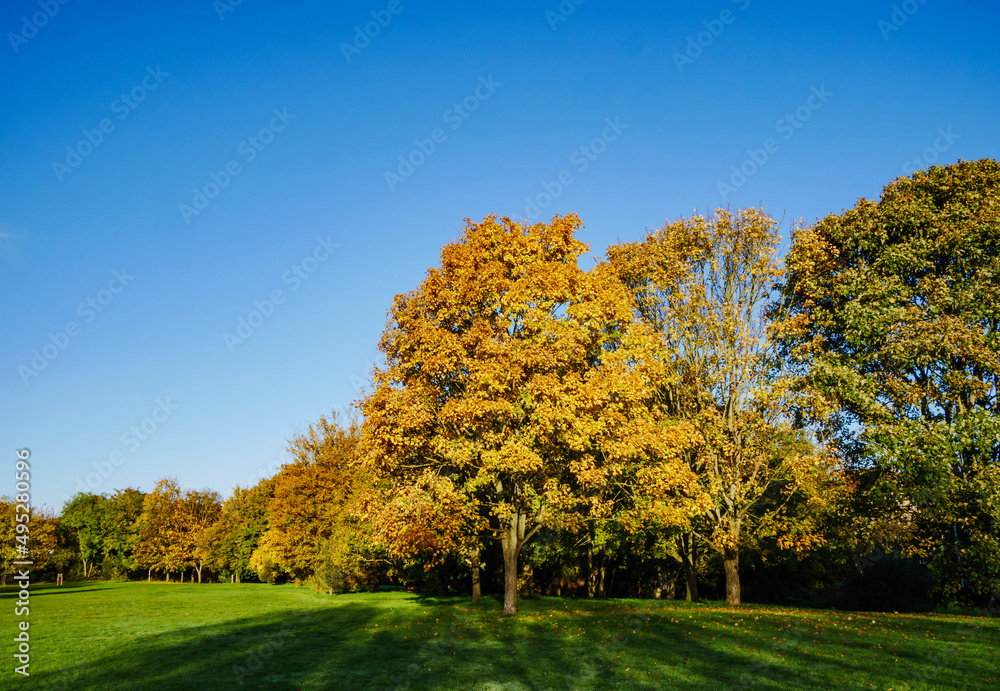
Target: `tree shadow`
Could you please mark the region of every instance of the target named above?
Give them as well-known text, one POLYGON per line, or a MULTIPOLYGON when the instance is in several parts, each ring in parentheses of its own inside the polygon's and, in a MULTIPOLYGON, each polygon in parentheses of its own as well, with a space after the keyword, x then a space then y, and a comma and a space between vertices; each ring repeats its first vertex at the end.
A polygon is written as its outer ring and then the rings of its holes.
MULTIPOLYGON (((69 584, 62 586, 56 586, 52 584, 31 584, 29 587, 30 596, 32 598, 50 595, 65 594, 78 594, 84 592, 94 592, 113 589, 99 583, 83 585, 69 584)), ((0 600, 11 599, 17 599, 20 589, 18 586, 7 586, 0 587, 0 600)))
MULTIPOLYGON (((837 688, 839 679, 893 680, 919 687, 921 683, 950 684, 958 673, 950 660, 920 660, 921 647, 904 643, 894 652, 873 650, 873 639, 853 628, 815 638, 812 630, 832 626, 810 612, 762 613, 758 623, 749 623, 754 612, 652 605, 648 603, 543 599, 524 600, 518 617, 500 617, 500 598, 486 595, 478 606, 467 597, 412 594, 388 598, 372 594, 326 598, 256 616, 198 625, 171 624, 169 630, 131 638, 84 665, 31 671, 39 688, 60 689, 418 689, 742 689, 837 688), (749 621, 743 627, 732 625, 738 617, 749 621)), ((967 688, 989 688, 996 671, 985 667, 961 672, 967 688)), ((948 647, 968 641, 970 625, 948 623, 941 632, 948 647)), ((913 640, 928 622, 914 619, 911 624, 893 622, 913 640)), ((979 633, 977 643, 988 646, 998 633, 995 626, 979 633)), ((989 661, 986 653, 968 659, 989 661)))
POLYGON ((363 629, 380 612, 376 608, 346 603, 342 606, 312 610, 286 610, 270 612, 265 616, 229 620, 222 623, 196 626, 174 626, 173 630, 142 636, 88 664, 57 670, 32 671, 32 678, 44 689, 179 689, 298 688, 319 676, 330 680, 332 688, 360 688, 362 679, 354 678, 366 668, 363 629))

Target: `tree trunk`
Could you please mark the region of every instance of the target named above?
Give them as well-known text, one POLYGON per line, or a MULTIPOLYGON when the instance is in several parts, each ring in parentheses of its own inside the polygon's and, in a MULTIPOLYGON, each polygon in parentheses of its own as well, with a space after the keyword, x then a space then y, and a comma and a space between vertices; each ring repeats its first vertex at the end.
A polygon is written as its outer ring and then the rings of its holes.
POLYGON ((728 605, 739 605, 741 602, 741 591, 738 566, 739 558, 738 548, 731 548, 727 547, 723 551, 724 564, 726 579, 726 601, 728 605))
POLYGON ((202 575, 203 563, 199 562, 195 567, 197 571, 198 583, 201 584, 202 582, 202 575))
POLYGON ((596 590, 596 597, 601 598, 605 598, 605 589, 606 567, 603 549, 599 554, 599 565, 597 569, 596 590))
POLYGON ((676 585, 677 579, 680 575, 679 570, 673 572, 669 581, 667 582, 665 590, 665 599, 672 600, 676 600, 676 585))
POLYGON ((683 533, 680 538, 680 552, 682 567, 686 585, 686 601, 698 602, 699 596, 697 578, 697 556, 696 547, 693 534, 689 533, 683 533))
POLYGON ((476 546, 473 550, 471 557, 472 569, 472 599, 474 604, 478 604, 481 599, 480 559, 480 547, 476 546))
POLYGON ((502 538, 504 565, 504 603, 501 615, 515 615, 517 611, 518 589, 517 577, 518 557, 524 530, 524 516, 518 512, 511 516, 505 534, 502 538))
POLYGON ((587 548, 587 569, 586 576, 587 594, 588 598, 594 598, 596 591, 596 581, 594 569, 594 564, 593 545, 590 541, 587 548))
POLYGON ((170 573, 169 571, 165 571, 166 581, 166 583, 170 583, 170 578, 169 580, 170 573))
POLYGON ((151 569, 148 569, 148 571, 147 582, 151 582, 151 569))

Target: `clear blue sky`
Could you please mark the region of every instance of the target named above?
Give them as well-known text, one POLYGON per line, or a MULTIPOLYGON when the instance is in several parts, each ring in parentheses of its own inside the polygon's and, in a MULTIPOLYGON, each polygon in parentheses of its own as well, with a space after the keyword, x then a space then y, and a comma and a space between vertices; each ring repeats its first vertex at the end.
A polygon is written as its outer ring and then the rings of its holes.
POLYGON ((806 3, 751 0, 676 3, 520 2, 472 4, 420 1, 241 3, 233 7, 205 0, 160 3, 11 0, 0 9, 0 148, 0 288, 3 298, 0 362, 2 462, 13 468, 16 448, 32 450, 34 503, 57 508, 89 478, 97 493, 130 486, 147 491, 165 474, 189 488, 231 489, 272 473, 283 458, 287 439, 326 411, 347 409, 370 368, 392 296, 413 289, 469 216, 579 213, 594 253, 672 219, 723 204, 720 180, 733 206, 764 204, 777 218, 813 220, 874 196, 917 155, 940 163, 1000 156, 999 10, 994 2, 923 2, 871 2, 806 3), (733 166, 745 166, 751 175, 733 179, 733 166), (257 300, 267 317, 252 316, 257 300))

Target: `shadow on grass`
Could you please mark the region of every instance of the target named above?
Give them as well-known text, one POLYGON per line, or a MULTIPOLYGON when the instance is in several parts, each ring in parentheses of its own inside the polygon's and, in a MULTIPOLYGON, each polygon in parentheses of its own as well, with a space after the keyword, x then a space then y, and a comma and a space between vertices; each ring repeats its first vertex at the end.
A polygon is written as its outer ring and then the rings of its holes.
MULTIPOLYGON (((50 584, 31 584, 28 589, 32 598, 46 595, 67 594, 78 594, 84 592, 94 592, 113 589, 99 583, 87 584, 70 584, 62 586, 57 586, 50 584)), ((0 600, 11 599, 17 599, 20 589, 18 586, 8 586, 0 586, 0 600)))
MULTIPOLYGON (((630 602, 541 599, 523 600, 519 617, 499 617, 500 599, 489 596, 476 606, 466 597, 413 596, 385 601, 376 596, 347 596, 319 600, 317 607, 284 610, 207 625, 175 625, 169 630, 131 639, 88 664, 57 671, 32 673, 38 688, 65 689, 562 689, 736 689, 833 688, 887 680, 920 688, 932 683, 947 688, 990 688, 993 668, 969 669, 966 662, 920 659, 926 648, 903 644, 898 652, 876 651, 867 627, 814 639, 813 630, 829 624, 809 625, 806 612, 761 613, 752 625, 753 611, 704 610, 630 602), (965 665, 959 687, 948 672, 949 662, 965 665), (736 619, 748 620, 744 626, 733 626, 736 619)), ((971 643, 969 626, 944 622, 938 630, 949 646, 971 643)), ((914 637, 928 622, 915 619, 904 631, 914 637)), ((979 634, 979 644, 994 640, 996 628, 979 634)))

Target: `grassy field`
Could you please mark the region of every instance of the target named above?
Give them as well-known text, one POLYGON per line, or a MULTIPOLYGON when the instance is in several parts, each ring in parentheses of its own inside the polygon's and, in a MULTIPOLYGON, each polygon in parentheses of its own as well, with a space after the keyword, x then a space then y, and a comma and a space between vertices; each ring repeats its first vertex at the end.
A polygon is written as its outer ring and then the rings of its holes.
POLYGON ((389 688, 428 689, 728 689, 732 688, 979 689, 1000 689, 1000 628, 998 620, 938 615, 863 614, 747 605, 734 610, 721 605, 641 600, 524 599, 517 618, 499 618, 499 602, 488 597, 476 607, 466 598, 432 598, 402 593, 363 594, 326 597, 295 586, 90 583, 32 587, 30 680, 13 673, 13 587, 1 588, 6 667, 0 688, 131 689, 352 689, 389 688))

